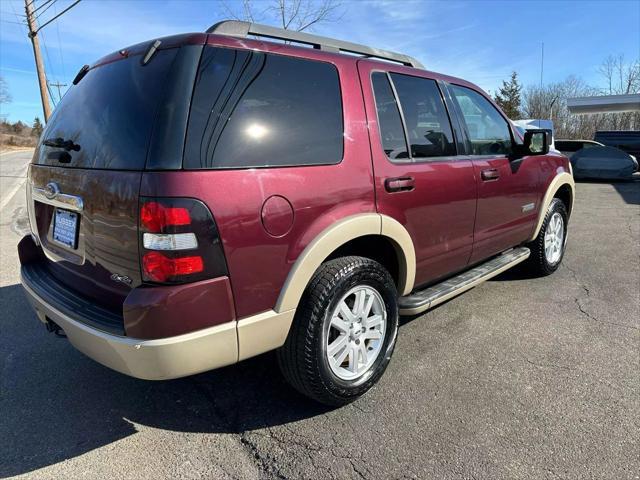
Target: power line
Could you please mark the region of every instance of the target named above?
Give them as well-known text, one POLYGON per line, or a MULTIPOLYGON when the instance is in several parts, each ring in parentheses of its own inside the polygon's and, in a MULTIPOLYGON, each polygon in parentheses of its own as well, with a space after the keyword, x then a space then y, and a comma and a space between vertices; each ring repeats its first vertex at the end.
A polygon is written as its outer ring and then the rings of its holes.
MULTIPOLYGON (((48 5, 43 11, 35 15, 35 19, 37 20, 44 14, 45 14, 48 9, 55 4, 57 0, 53 0, 53 2, 48 5)), ((44 3, 43 5, 40 6, 44 6, 44 3)))
POLYGON ((45 6, 53 1, 55 3, 56 0, 47 0, 39 6, 34 9, 33 11, 34 13, 36 12, 45 6))
MULTIPOLYGON (((56 3, 56 0, 48 0, 37 8, 45 8, 36 17, 34 6, 35 0, 25 0, 25 10, 28 29, 28 36, 32 43, 43 109, 45 122, 49 119, 51 112, 49 101, 49 96, 53 100, 49 83, 47 82, 45 70, 45 63, 42 57, 40 46, 40 40, 38 33, 45 27, 50 24, 79 3, 82 0, 76 0, 68 6, 44 23, 39 26, 36 20, 52 6, 56 3)), ((41 34, 46 56, 50 67, 52 70, 52 65, 44 37, 41 34)))
POLYGON ((33 49, 39 86, 44 117, 44 121, 47 122, 51 113, 51 106, 49 102, 49 92, 44 65, 40 49, 39 40, 37 33, 37 24, 33 12, 33 0, 30 4, 28 0, 25 0, 25 12, 27 17, 28 33, 28 37, 31 41, 33 49))
POLYGON ((18 14, 15 10, 15 9, 12 2, 10 2, 9 5, 10 5, 17 22, 16 23, 23 25, 27 26, 26 25, 20 21, 18 14))
POLYGON ((49 95, 50 98, 54 106, 54 109, 57 104, 57 103, 52 93, 49 82, 46 83, 48 84, 46 84, 49 95))
POLYGON ((52 75, 56 75, 55 74, 52 63, 50 59, 50 56, 48 52, 48 48, 46 42, 46 40, 43 33, 41 33, 40 36, 43 47, 44 47, 46 59, 48 64, 49 70, 52 74, 52 75))
MULTIPOLYGON (((20 15, 15 12, 15 10, 14 9, 13 13, 16 17, 17 20, 18 18, 18 16, 25 18, 27 17, 24 15, 20 15)), ((11 13, 7 11, 0 11, 0 14, 7 15, 11 15, 11 13)))
POLYGON ((58 101, 60 101, 62 96, 61 91, 61 87, 64 87, 68 85, 65 83, 61 83, 58 81, 55 83, 51 83, 50 81, 49 85, 52 87, 56 87, 58 92, 58 101))
MULTIPOLYGON (((60 35, 59 22, 58 22, 54 25, 56 25, 56 29, 58 44, 58 51, 60 58, 63 76, 66 80, 66 72, 64 60, 61 45, 61 39, 60 35)), ((57 14, 57 10, 54 6, 54 13, 57 14)))
POLYGON ((4 23, 12 24, 23 25, 25 24, 22 22, 11 21, 2 19, 0 21, 4 23))
POLYGON ((41 29, 48 25, 62 15, 82 1, 80 0, 75 0, 73 3, 49 20, 43 24, 38 27, 38 29, 33 33, 38 33, 41 29))

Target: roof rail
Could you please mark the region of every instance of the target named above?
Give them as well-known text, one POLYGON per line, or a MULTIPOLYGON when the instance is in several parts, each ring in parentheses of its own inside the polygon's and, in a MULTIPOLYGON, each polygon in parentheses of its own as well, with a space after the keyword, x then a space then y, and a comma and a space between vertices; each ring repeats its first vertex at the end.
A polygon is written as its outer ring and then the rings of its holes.
POLYGON ((317 49, 334 52, 347 52, 397 62, 407 66, 424 69, 423 65, 413 57, 388 51, 326 37, 259 24, 244 21, 228 20, 213 24, 205 33, 225 35, 244 38, 250 35, 277 39, 310 45, 317 49))

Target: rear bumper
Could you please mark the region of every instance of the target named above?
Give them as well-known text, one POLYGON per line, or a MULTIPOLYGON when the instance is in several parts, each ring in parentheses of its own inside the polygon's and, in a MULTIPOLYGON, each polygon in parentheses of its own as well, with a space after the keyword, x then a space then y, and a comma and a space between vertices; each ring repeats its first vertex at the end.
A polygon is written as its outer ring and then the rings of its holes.
POLYGON ((194 332, 162 339, 144 340, 116 335, 99 330, 73 318, 67 313, 61 311, 42 298, 29 283, 25 276, 21 274, 21 280, 28 298, 35 310, 40 321, 44 323, 50 319, 63 329, 70 342, 79 350, 96 361, 114 370, 133 377, 150 380, 158 380, 182 377, 225 366, 238 361, 237 322, 233 321, 194 332))

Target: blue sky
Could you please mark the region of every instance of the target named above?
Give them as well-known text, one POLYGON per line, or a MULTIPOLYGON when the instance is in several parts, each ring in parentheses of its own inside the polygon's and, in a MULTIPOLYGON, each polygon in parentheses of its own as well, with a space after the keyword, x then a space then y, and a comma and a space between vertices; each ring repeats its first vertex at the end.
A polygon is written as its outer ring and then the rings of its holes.
MULTIPOLYGON (((342 17, 339 22, 319 26, 312 32, 409 54, 421 60, 427 69, 465 78, 493 92, 515 69, 525 85, 540 83, 540 49, 543 41, 545 50, 544 83, 559 81, 572 74, 583 78, 589 85, 598 86, 601 81, 597 72, 598 66, 610 54, 623 54, 628 62, 640 57, 640 1, 515 1, 344 0, 342 17)), ((127 45, 174 33, 205 30, 208 26, 226 17, 224 5, 217 1, 195 0, 85 0, 42 31, 46 69, 49 81, 69 84, 81 66, 127 45)), ((0 73, 7 82, 13 101, 2 107, 1 115, 12 121, 32 122, 35 116, 42 116, 31 45, 26 35, 26 27, 17 22, 23 21, 24 0, 0 0, 0 73)), ((41 16, 42 23, 70 4, 73 0, 58 0, 41 16)), ((37 7, 46 0, 34 0, 37 7)))

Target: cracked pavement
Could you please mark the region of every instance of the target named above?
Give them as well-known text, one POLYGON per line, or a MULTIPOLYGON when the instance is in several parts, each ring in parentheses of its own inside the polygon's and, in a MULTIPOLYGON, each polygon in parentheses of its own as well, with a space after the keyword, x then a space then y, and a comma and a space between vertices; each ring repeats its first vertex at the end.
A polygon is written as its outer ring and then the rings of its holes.
POLYGON ((232 479, 437 478, 638 478, 640 467, 640 183, 580 183, 564 264, 552 277, 528 279, 521 271, 510 271, 418 317, 403 319, 394 358, 379 385, 354 404, 335 410, 313 404, 290 389, 281 378, 272 353, 227 368, 179 380, 153 383, 128 378, 90 361, 63 340, 46 333, 29 308, 18 282, 16 244, 22 231, 24 196, 19 192, 1 213, 0 320, 0 477, 51 478, 228 478, 232 479))

